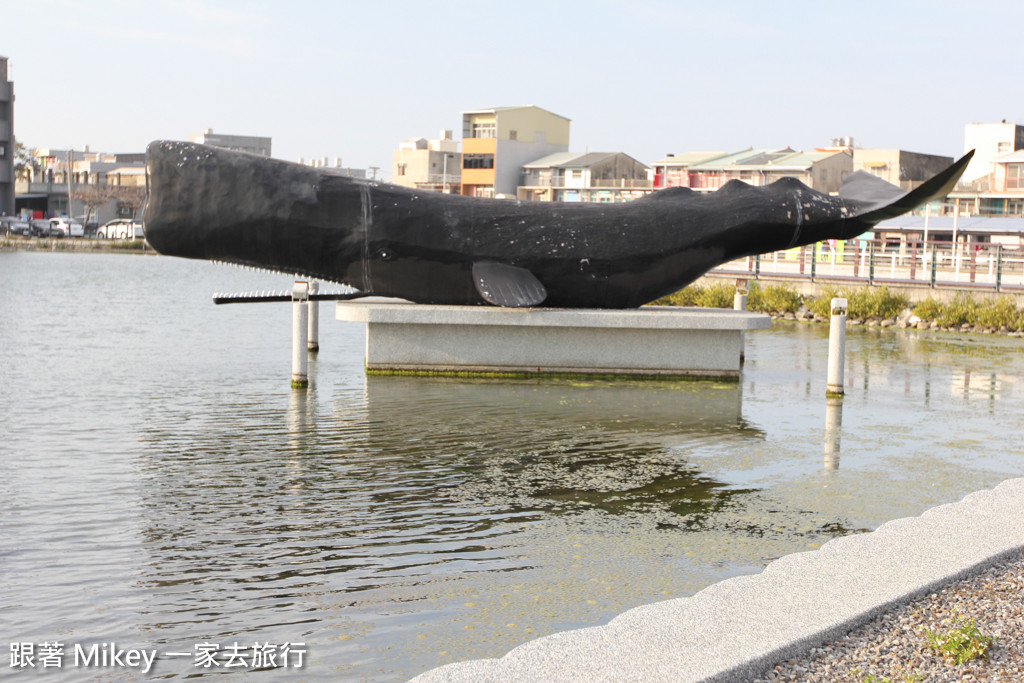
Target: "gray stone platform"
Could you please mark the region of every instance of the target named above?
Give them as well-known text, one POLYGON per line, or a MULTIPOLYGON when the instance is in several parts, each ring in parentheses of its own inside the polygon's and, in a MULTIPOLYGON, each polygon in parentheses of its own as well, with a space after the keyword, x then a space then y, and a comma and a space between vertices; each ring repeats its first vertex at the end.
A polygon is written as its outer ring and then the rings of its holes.
POLYGON ((838 637, 889 609, 978 571, 1024 547, 1024 516, 1019 509, 1024 496, 1024 479, 1011 479, 990 490, 973 493, 959 502, 936 507, 917 517, 890 521, 871 533, 837 538, 815 551, 786 556, 770 564, 761 574, 726 579, 690 597, 650 604, 627 611, 603 626, 558 633, 526 643, 499 659, 466 661, 431 670, 412 680, 418 683, 467 683, 527 681, 594 683, 598 681, 737 682, 749 680, 780 660, 794 657, 827 640, 838 637))
POLYGON ((739 377, 743 330, 770 328, 768 315, 721 309, 661 307, 622 310, 584 309, 503 308, 487 306, 435 306, 397 302, 351 301, 336 304, 336 319, 367 323, 366 366, 368 372, 403 372, 433 374, 583 374, 685 377, 739 377))

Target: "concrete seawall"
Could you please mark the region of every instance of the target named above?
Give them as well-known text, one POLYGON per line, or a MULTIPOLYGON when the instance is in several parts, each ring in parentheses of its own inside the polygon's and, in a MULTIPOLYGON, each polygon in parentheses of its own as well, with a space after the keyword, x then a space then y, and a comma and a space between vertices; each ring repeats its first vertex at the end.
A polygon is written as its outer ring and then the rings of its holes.
POLYGON ((813 551, 786 556, 772 563, 760 574, 738 577, 714 584, 693 596, 651 604, 629 610, 603 626, 558 633, 523 644, 501 658, 454 663, 422 674, 413 680, 418 683, 502 681, 691 681, 745 682, 779 660, 793 657, 824 641, 839 636, 884 612, 948 583, 970 575, 1024 548, 1024 518, 1018 507, 1024 496, 1024 478, 1007 480, 995 488, 970 494, 959 502, 936 507, 919 516, 890 521, 871 533, 838 538, 813 551))

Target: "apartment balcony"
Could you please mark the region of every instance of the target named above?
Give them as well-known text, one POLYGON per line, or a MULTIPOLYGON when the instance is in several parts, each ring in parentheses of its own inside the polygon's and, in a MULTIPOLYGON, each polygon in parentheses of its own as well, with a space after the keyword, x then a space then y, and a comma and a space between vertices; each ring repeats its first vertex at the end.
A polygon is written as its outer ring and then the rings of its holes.
POLYGON ((446 192, 452 194, 461 194, 461 178, 460 174, 447 174, 431 173, 423 180, 418 180, 414 183, 417 189, 427 190, 437 192, 446 192))

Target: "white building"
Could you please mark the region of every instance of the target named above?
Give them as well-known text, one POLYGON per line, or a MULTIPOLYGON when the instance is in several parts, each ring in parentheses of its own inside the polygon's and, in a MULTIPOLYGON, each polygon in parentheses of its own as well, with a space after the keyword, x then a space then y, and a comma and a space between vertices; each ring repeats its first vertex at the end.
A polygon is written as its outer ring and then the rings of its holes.
POLYGON ((427 140, 423 138, 415 138, 403 141, 397 150, 393 152, 391 182, 407 187, 460 194, 461 188, 461 158, 458 141, 454 140, 452 130, 442 130, 437 140, 427 140))
POLYGON ((964 153, 974 149, 975 154, 964 173, 960 182, 966 184, 970 183, 981 184, 973 188, 981 191, 989 189, 991 175, 994 169, 993 164, 997 158, 1024 148, 1024 127, 1004 121, 997 123, 970 123, 965 125, 964 142, 964 153))

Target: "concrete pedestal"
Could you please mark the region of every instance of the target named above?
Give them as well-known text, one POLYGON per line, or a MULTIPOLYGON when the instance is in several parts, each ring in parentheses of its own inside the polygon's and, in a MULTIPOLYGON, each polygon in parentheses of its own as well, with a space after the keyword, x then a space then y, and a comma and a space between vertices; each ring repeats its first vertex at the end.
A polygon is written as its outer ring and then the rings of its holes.
POLYGON ((739 374, 742 330, 770 328, 768 315, 720 309, 661 307, 621 310, 589 309, 519 309, 484 306, 436 306, 396 302, 345 301, 337 303, 336 320, 366 322, 366 369, 369 374, 484 375, 587 375, 738 378, 739 374))

